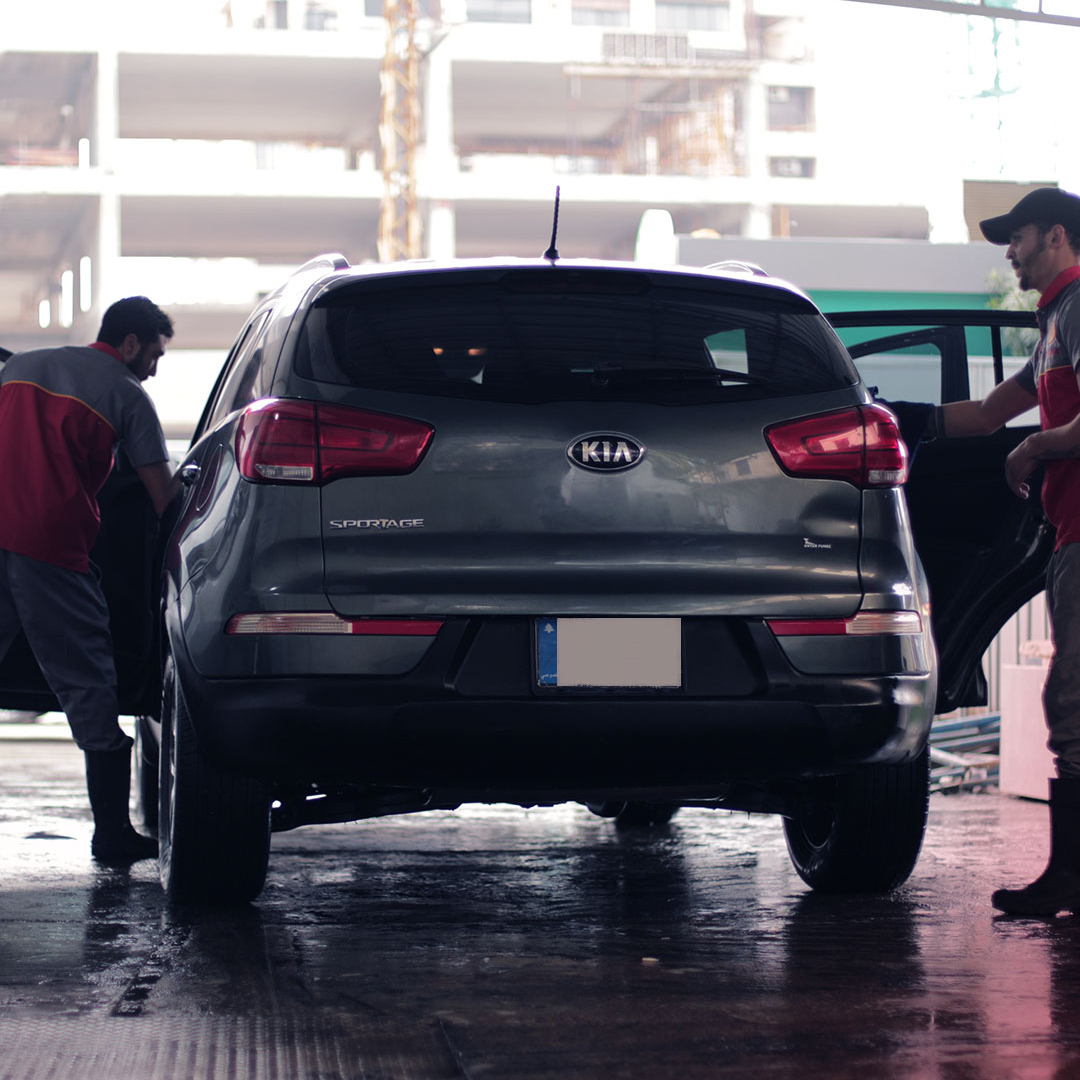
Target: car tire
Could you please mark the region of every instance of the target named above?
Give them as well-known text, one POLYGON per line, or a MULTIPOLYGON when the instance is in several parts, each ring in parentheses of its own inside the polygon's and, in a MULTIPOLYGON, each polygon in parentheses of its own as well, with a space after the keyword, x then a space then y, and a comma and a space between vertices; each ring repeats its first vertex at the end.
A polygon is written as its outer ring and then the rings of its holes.
POLYGON ((159 871, 164 892, 173 901, 191 903, 241 903, 253 900, 261 891, 265 881, 270 847, 270 797, 267 783, 221 770, 207 763, 199 751, 171 656, 167 658, 163 675, 159 785, 159 871))
POLYGON ((158 747, 149 716, 138 716, 135 721, 133 758, 134 786, 137 815, 146 831, 152 833, 157 830, 159 817, 158 747))
POLYGON ((654 803, 634 801, 605 801, 598 803, 586 803, 587 808, 597 816, 614 819, 616 827, 630 829, 652 827, 667 824, 672 818, 679 808, 679 803, 654 803))
POLYGON ((843 776, 821 782, 815 793, 818 810, 783 819, 790 859, 801 878, 815 890, 826 892, 887 892, 901 885, 912 872, 921 848, 926 823, 929 795, 929 750, 925 750, 910 763, 890 766, 868 766, 843 776))

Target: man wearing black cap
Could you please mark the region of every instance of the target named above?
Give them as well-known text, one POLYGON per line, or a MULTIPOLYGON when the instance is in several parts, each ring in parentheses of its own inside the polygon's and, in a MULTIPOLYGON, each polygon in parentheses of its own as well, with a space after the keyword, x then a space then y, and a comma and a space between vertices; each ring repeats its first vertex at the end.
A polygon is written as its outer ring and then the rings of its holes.
POLYGON ((934 409, 930 432, 953 437, 989 434, 1038 403, 1042 430, 1021 442, 1006 460, 1006 481, 1018 497, 1029 497, 1028 479, 1038 464, 1044 465, 1043 504, 1047 518, 1056 529, 1056 546, 1047 575, 1046 593, 1055 649, 1044 692, 1044 706, 1058 777, 1050 780, 1051 856, 1047 868, 1037 880, 1022 889, 998 889, 991 898, 995 908, 1012 914, 1053 915, 1064 909, 1080 911, 1080 197, 1057 188, 1040 188, 1023 197, 1009 213, 980 222, 981 231, 991 243, 1007 245, 1006 254, 1024 290, 1040 290, 1037 314, 1041 337, 1027 365, 980 401, 956 402, 934 409))

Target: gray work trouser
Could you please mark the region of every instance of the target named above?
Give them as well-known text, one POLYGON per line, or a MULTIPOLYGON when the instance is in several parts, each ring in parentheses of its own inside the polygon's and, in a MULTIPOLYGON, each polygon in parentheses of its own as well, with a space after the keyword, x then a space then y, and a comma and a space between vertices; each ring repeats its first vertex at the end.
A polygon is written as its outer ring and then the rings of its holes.
POLYGON ((95 573, 81 573, 0 549, 0 657, 6 654, 21 627, 42 672, 65 713, 77 744, 82 750, 111 751, 130 744, 118 723, 116 680, 107 606, 95 573))
POLYGON ((1080 543, 1067 543, 1053 554, 1047 574, 1046 596, 1054 644, 1054 652, 1043 693, 1043 701, 1049 733, 1048 746, 1055 755, 1058 777, 1080 779, 1080 543))

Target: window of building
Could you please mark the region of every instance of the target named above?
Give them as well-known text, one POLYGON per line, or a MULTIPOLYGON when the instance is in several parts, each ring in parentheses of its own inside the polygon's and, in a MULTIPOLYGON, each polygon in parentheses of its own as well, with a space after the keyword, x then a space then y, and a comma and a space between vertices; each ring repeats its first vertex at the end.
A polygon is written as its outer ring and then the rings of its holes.
MULTIPOLYGON (((440 6, 439 0, 419 0, 417 7, 417 15, 421 18, 437 18, 440 6)), ((365 16, 378 18, 383 16, 383 0, 364 0, 365 16)))
POLYGON ((780 177, 813 178, 815 174, 816 164, 816 159, 808 157, 769 157, 769 171, 771 176, 780 177))
POLYGON ((469 21, 508 23, 531 23, 531 0, 466 0, 466 16, 469 21))
POLYGON ((725 0, 656 0, 656 30, 661 31, 688 31, 693 30, 724 31, 730 28, 730 3, 725 0))
POLYGON ((304 29, 311 31, 331 31, 336 29, 337 13, 335 9, 315 0, 309 0, 304 13, 304 29))
POLYGON ((814 128, 814 107, 813 87, 769 86, 768 91, 768 130, 808 131, 814 128))
POLYGON ((276 29, 288 29, 288 5, 287 0, 268 0, 266 15, 266 27, 276 29))
POLYGON ((577 25, 606 26, 628 26, 630 19, 630 0, 572 0, 572 24, 577 25))

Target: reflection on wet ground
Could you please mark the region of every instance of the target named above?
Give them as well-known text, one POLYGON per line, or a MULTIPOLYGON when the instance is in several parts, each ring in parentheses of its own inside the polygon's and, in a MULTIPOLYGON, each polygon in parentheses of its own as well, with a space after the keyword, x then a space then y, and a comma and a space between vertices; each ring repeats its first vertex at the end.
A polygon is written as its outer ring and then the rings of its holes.
POLYGON ((998 884, 1024 882, 1041 869, 1045 853, 1045 806, 994 795, 935 796, 925 852, 908 886, 884 899, 810 895, 789 866, 778 820, 695 810, 682 811, 668 828, 624 835, 578 806, 531 810, 494 806, 304 830, 276 836, 267 890, 256 905, 234 911, 168 909, 152 864, 111 871, 92 865, 80 757, 69 743, 3 743, 0 799, 0 1079, 247 1078, 382 1080, 767 1077, 1080 1078, 1080 918, 1044 921, 996 919, 987 898, 998 884))

